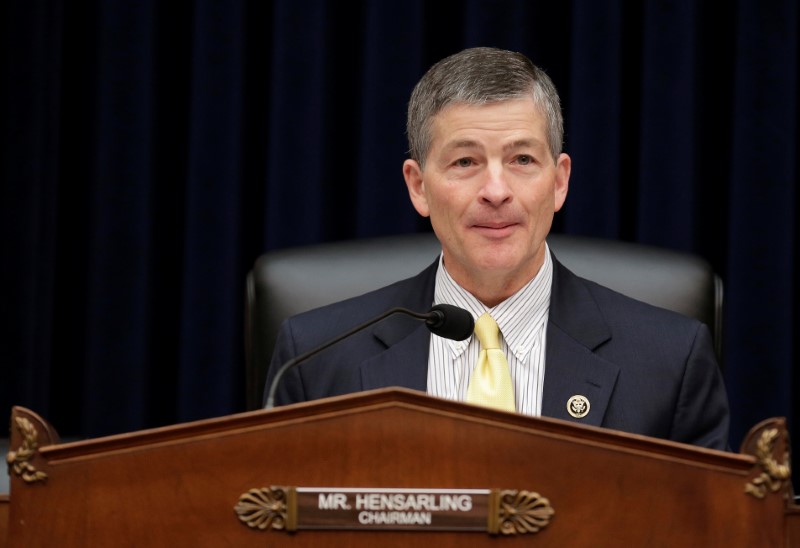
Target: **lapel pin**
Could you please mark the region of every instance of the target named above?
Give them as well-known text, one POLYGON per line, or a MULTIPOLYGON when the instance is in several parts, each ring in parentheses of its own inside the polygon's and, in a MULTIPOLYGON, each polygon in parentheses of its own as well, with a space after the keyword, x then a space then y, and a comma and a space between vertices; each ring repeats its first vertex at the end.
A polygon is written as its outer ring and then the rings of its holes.
POLYGON ((566 407, 568 412, 572 417, 580 419, 584 417, 589 413, 590 407, 590 402, 584 395, 574 395, 568 399, 566 407))

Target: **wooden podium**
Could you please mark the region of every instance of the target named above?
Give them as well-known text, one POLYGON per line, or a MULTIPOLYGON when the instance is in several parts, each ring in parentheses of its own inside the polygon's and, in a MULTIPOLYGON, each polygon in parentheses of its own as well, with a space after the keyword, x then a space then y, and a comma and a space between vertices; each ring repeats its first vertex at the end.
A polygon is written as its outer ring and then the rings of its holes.
POLYGON ((72 443, 60 443, 54 429, 31 411, 17 407, 12 411, 10 452, 7 457, 12 482, 7 512, 7 546, 149 546, 348 546, 496 546, 714 546, 771 547, 800 545, 800 510, 792 504, 787 433, 783 419, 768 420, 753 429, 737 455, 545 418, 533 418, 437 399, 404 389, 387 389, 72 443))

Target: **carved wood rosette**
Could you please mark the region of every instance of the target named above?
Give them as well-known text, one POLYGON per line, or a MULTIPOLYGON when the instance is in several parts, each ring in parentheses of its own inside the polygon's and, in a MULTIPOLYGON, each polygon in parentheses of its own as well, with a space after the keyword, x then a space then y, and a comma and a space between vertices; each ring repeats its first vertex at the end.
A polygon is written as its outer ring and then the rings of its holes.
POLYGON ((555 512, 548 499, 535 492, 522 490, 498 490, 491 493, 489 506, 490 510, 488 532, 492 534, 509 535, 516 535, 537 532, 548 525, 555 512))
POLYGON ((273 486, 269 488, 252 489, 241 495, 234 509, 240 520, 248 526, 262 530, 266 529, 291 531, 295 529, 289 509, 295 506, 292 500, 294 491, 287 487, 273 486))
POLYGON ((785 419, 781 418, 776 418, 763 421, 754 427, 743 442, 741 452, 753 455, 756 459, 756 470, 745 486, 744 492, 758 499, 763 499, 769 494, 779 493, 785 497, 789 497, 791 473, 789 450, 790 445, 785 419))

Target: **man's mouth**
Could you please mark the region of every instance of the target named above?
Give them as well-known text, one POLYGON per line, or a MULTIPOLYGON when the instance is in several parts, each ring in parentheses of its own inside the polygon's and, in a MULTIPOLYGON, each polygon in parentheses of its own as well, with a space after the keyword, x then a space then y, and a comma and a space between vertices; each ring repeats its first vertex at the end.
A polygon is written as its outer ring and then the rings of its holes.
POLYGON ((473 228, 486 235, 493 236, 504 236, 510 233, 517 224, 512 222, 482 222, 473 224, 473 228))

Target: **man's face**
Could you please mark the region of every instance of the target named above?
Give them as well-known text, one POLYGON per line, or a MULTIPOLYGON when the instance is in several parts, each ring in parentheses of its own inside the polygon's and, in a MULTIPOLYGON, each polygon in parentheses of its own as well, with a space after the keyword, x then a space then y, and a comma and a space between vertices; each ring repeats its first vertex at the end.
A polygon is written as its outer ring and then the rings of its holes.
POLYGON ((544 241, 550 229, 554 213, 562 207, 567 193, 571 162, 567 154, 561 154, 555 164, 549 150, 544 116, 540 114, 532 99, 517 99, 486 105, 453 104, 434 117, 431 146, 424 170, 413 160, 406 160, 403 170, 413 205, 420 214, 431 219, 432 226, 443 247, 445 267, 457 282, 480 298, 488 284, 501 285, 511 294, 536 275, 544 260, 544 241))

